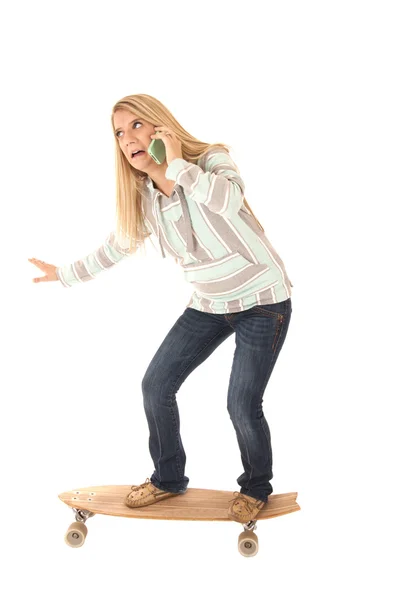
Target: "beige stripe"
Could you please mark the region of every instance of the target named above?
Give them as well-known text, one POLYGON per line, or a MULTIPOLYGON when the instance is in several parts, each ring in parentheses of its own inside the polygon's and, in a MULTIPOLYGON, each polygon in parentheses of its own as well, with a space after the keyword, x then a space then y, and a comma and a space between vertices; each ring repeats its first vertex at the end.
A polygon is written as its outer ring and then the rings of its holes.
MULTIPOLYGON (((197 289, 198 293, 201 293, 209 297, 213 296, 222 297, 229 295, 246 287, 262 275, 270 270, 269 266, 261 265, 255 265, 249 264, 234 273, 216 280, 200 281, 191 281, 192 285, 197 289), (228 289, 226 288, 227 282, 230 278, 237 280, 235 285, 228 289), (250 277, 246 277, 246 272, 250 270, 254 270, 256 267, 259 271, 254 275, 250 277), (259 267, 263 267, 263 270, 260 270, 259 267)), ((277 284, 277 281, 272 284, 273 285, 277 284)))
POLYGON ((237 256, 240 256, 240 253, 236 252, 236 253, 225 256, 220 259, 215 259, 209 263, 199 264, 184 266, 184 271, 189 272, 193 272, 211 268, 212 267, 218 266, 225 263, 225 262, 230 261, 237 256))
POLYGON ((203 203, 208 207, 213 206, 214 211, 217 215, 223 213, 227 210, 230 197, 230 192, 231 186, 229 180, 225 178, 222 180, 218 180, 216 175, 212 174, 211 183, 207 197, 206 201, 203 203), (218 183, 220 183, 223 188, 222 190, 218 190, 218 183))
POLYGON ((173 207, 179 206, 181 204, 180 200, 175 201, 177 202, 173 202, 168 205, 164 207, 159 207, 161 208, 161 212, 163 212, 167 211, 173 207))
POLYGON ((213 233, 216 238, 228 252, 232 252, 233 248, 230 244, 225 235, 221 235, 221 221, 222 217, 220 215, 218 216, 204 205, 199 203, 198 206, 200 215, 202 216, 209 230, 213 233))
MULTIPOLYGON (((199 246, 204 250, 205 254, 206 255, 211 259, 215 258, 214 257, 211 251, 205 246, 200 238, 193 229, 193 234, 198 243, 199 246)), ((199 250, 196 251, 199 253, 199 250)))
POLYGON ((284 263, 283 262, 273 247, 267 239, 266 236, 262 235, 258 239, 269 255, 272 262, 276 265, 280 272, 282 276, 283 280, 283 285, 285 289, 288 296, 290 296, 290 292, 289 287, 290 283, 288 278, 285 273, 284 263))

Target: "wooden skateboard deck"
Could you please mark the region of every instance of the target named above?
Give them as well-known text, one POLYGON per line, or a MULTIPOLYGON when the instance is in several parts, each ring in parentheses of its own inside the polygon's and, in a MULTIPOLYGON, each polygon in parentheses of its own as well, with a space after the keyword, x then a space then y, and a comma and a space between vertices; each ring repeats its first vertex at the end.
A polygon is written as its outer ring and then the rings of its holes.
MULTIPOLYGON (((228 521, 235 522, 228 515, 229 501, 234 498, 233 492, 209 489, 193 488, 188 488, 185 494, 169 497, 150 505, 136 508, 131 508, 125 505, 124 500, 131 490, 132 485, 111 485, 107 486, 96 486, 77 489, 67 492, 61 493, 58 498, 73 509, 76 515, 76 522, 71 525, 65 536, 66 543, 72 547, 80 547, 84 542, 87 534, 86 519, 96 514, 134 518, 173 520, 216 521, 228 521)), ((254 521, 239 524, 244 526, 245 531, 239 535, 239 552, 245 556, 253 556, 258 551, 257 536, 252 530, 256 528, 256 521, 280 516, 300 510, 300 506, 296 502, 297 492, 270 495, 267 502, 254 521)))

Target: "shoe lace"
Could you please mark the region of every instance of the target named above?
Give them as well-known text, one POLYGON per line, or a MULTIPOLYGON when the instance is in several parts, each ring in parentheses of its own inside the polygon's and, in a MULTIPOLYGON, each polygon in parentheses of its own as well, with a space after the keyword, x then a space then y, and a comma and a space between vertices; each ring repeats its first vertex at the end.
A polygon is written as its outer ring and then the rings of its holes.
POLYGON ((230 503, 234 502, 236 504, 243 504, 248 515, 250 515, 251 514, 253 510, 255 505, 250 502, 244 495, 237 491, 235 492, 234 493, 234 498, 233 498, 228 502, 230 503))
MULTIPOLYGON (((147 478, 145 482, 137 486, 134 485, 130 487, 133 491, 137 491, 140 489, 147 487, 149 483, 151 483, 149 478, 147 478)), ((150 489, 151 493, 156 493, 151 489, 150 489)))

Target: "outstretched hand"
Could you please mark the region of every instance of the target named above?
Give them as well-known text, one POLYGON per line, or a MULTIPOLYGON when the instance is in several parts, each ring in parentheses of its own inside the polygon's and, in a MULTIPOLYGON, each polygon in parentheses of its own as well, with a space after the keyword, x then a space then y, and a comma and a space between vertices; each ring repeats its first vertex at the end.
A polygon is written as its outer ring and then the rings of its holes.
POLYGON ((30 258, 29 261, 36 266, 42 270, 46 274, 42 277, 34 278, 32 281, 36 283, 41 282, 58 281, 58 276, 57 278, 56 272, 57 266, 50 264, 44 262, 35 258, 30 258))

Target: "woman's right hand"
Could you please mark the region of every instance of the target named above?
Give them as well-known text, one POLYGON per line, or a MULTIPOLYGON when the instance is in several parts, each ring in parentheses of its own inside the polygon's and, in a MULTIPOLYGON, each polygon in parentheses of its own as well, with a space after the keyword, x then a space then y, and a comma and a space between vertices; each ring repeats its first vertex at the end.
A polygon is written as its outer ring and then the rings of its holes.
POLYGON ((36 283, 40 282, 57 281, 59 280, 56 273, 57 266, 50 264, 44 262, 35 258, 32 258, 27 260, 31 261, 30 262, 42 270, 46 274, 42 277, 34 278, 32 281, 36 283))

